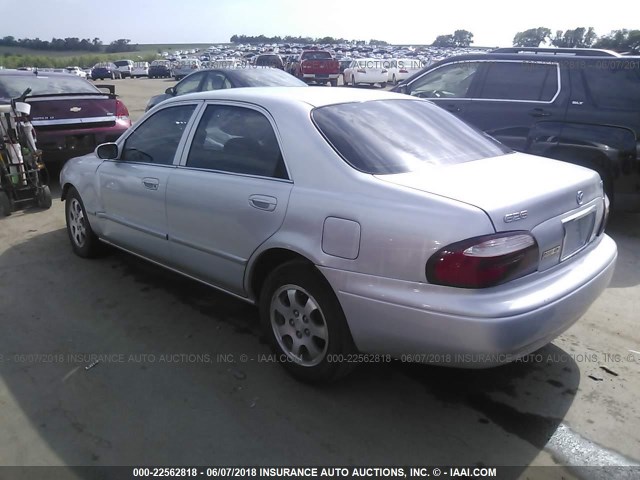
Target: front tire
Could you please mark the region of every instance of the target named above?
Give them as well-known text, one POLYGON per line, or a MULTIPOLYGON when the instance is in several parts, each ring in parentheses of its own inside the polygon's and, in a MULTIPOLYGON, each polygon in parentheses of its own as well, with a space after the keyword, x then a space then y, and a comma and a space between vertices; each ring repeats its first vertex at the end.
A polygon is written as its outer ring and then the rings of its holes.
POLYGON ((294 377, 307 383, 324 383, 334 381, 348 374, 353 368, 354 364, 348 362, 346 357, 356 351, 343 311, 332 289, 324 277, 311 265, 301 262, 290 262, 277 268, 267 277, 260 295, 260 317, 265 334, 283 367, 294 377))
POLYGON ((93 231, 88 220, 87 214, 79 194, 75 188, 71 187, 67 195, 65 206, 65 214, 68 234, 72 248, 75 254, 83 258, 94 258, 99 256, 104 250, 104 244, 101 243, 93 231))

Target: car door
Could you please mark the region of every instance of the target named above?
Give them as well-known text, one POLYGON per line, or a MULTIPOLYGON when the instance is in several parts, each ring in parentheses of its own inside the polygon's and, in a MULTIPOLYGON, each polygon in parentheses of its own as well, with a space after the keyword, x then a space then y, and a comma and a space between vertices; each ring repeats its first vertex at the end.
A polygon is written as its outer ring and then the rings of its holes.
POLYGON ((244 295, 243 280, 248 259, 261 244, 277 231, 284 219, 292 184, 286 169, 274 125, 267 112, 253 106, 213 104, 208 105, 202 114, 197 127, 191 135, 190 145, 185 149, 181 166, 172 172, 167 190, 167 210, 169 241, 172 257, 178 267, 187 274, 240 295, 244 295))
POLYGON ((473 60, 466 60, 444 64, 426 72, 409 83, 406 87, 405 92, 413 96, 429 99, 442 108, 465 120, 466 120, 477 78, 477 73, 480 67, 480 62, 473 60))
POLYGON ((491 60, 483 63, 480 72, 481 82, 473 93, 473 99, 464 115, 466 120, 513 149, 534 153, 542 153, 557 143, 565 113, 569 90, 569 85, 562 85, 559 63, 550 61, 491 60))
POLYGON ((104 228, 103 235, 109 241, 121 247, 155 260, 163 262, 169 260, 169 248, 167 242, 167 225, 165 199, 167 184, 171 172, 184 144, 183 134, 196 108, 197 103, 189 103, 168 106, 158 111, 138 125, 119 145, 119 158, 115 160, 105 160, 98 168, 96 174, 103 210, 97 214, 103 219, 104 228))

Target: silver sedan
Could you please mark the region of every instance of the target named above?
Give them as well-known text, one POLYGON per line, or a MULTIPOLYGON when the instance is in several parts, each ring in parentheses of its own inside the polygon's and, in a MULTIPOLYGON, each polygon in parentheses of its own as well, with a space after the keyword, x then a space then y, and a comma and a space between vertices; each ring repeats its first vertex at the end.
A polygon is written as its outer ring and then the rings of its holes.
POLYGON ((80 257, 95 257, 107 243, 258 305, 261 321, 281 363, 296 377, 306 381, 328 381, 344 375, 359 361, 395 358, 403 360, 482 368, 512 361, 547 344, 578 320, 606 287, 613 274, 618 249, 604 231, 609 206, 597 172, 574 165, 512 151, 425 100, 384 92, 369 90, 273 87, 229 90, 186 95, 164 102, 150 111, 115 143, 100 145, 94 153, 68 161, 61 173, 62 198, 66 203, 66 219, 71 246, 80 257))

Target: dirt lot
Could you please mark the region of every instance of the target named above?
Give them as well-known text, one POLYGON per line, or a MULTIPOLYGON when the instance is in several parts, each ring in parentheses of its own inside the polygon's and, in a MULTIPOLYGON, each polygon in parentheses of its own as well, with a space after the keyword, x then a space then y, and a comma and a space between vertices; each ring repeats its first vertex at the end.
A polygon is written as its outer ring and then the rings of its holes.
MULTIPOLYGON (((525 468, 542 465, 637 465, 640 458, 640 328, 640 215, 614 215, 607 231, 618 243, 620 257, 612 284, 585 316, 563 336, 525 361, 486 371, 466 371, 396 363, 364 366, 344 382, 325 388, 314 388, 294 382, 278 365, 260 356, 270 352, 259 338, 255 308, 119 252, 91 262, 72 255, 64 226, 64 213, 58 186, 54 184, 54 206, 46 211, 30 208, 0 220, 0 448, 0 465, 134 465, 138 464, 203 465, 383 465, 520 465, 516 472, 524 478, 559 478, 560 473, 525 468)), ((129 79, 115 82, 134 119, 140 118, 149 97, 173 85, 173 81, 129 79)), ((595 477, 595 470, 571 470, 568 476, 595 477)), ((616 472, 631 478, 629 470, 616 472)))

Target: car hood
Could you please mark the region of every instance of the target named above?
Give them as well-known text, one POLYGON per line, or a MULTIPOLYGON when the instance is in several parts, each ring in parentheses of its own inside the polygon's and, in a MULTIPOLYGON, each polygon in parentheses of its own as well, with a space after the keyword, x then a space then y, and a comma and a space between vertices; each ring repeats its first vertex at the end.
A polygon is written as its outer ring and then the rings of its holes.
POLYGON ((595 171, 568 163, 521 153, 512 153, 505 155, 453 165, 428 167, 418 172, 382 175, 375 175, 379 179, 402 186, 442 196, 469 204, 484 210, 491 219, 497 231, 520 229, 531 229, 545 221, 571 211, 596 199, 604 196, 599 176, 595 171), (510 216, 526 210, 526 215, 510 216))

